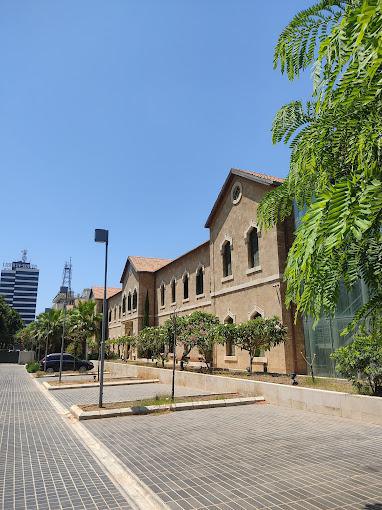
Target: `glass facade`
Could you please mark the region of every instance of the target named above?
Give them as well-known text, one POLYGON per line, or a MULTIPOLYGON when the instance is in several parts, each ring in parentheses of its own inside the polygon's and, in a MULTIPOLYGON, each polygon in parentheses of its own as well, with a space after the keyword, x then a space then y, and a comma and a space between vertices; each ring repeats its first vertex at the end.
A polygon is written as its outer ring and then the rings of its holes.
POLYGON ((330 359, 330 354, 340 347, 349 343, 352 339, 352 335, 341 336, 341 332, 352 320, 357 309, 365 302, 366 294, 366 288, 360 281, 348 292, 343 284, 341 285, 339 302, 334 317, 325 317, 321 318, 315 328, 313 328, 313 319, 305 317, 303 319, 306 355, 309 360, 315 355, 314 367, 317 375, 326 376, 336 376, 334 362, 330 359))
MULTIPOLYGON (((313 329, 314 321, 308 317, 303 317, 306 356, 309 361, 315 355, 314 367, 317 375, 322 376, 336 376, 335 366, 329 355, 340 347, 351 342, 352 335, 341 336, 341 331, 350 323, 359 307, 366 302, 367 296, 367 288, 360 280, 349 292, 342 283, 340 290, 340 294, 336 312, 334 317, 322 317, 313 329)), ((298 211, 295 215, 297 226, 305 211, 298 211)))

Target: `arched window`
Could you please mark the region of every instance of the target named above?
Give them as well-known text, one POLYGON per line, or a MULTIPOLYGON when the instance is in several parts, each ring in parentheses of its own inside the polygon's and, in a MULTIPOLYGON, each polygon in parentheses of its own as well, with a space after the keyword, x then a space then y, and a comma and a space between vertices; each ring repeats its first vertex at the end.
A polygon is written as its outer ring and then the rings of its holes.
MULTIPOLYGON (((226 356, 235 356, 235 344, 231 341, 227 341, 225 345, 226 349, 226 356)), ((224 324, 233 324, 233 322, 234 322, 232 317, 227 317, 224 322, 226 323, 224 324)))
POLYGON ((183 277, 183 299, 185 299, 185 300, 189 298, 189 278, 188 274, 185 274, 183 277))
POLYGON ((162 307, 165 306, 165 287, 164 283, 162 283, 160 289, 160 302, 162 307))
POLYGON ((256 311, 250 316, 250 320, 256 319, 258 317, 262 317, 262 314, 257 311, 256 311))
POLYGON ((203 294, 204 290, 204 281, 203 268, 201 267, 199 267, 196 273, 196 295, 200 295, 203 294))
POLYGON ((119 312, 119 318, 121 318, 121 306, 120 304, 118 308, 119 312))
POLYGON ((115 306, 114 308, 114 320, 116 320, 117 316, 117 311, 115 306))
POLYGON ((138 290, 134 289, 132 297, 132 306, 133 310, 136 310, 137 308, 137 291, 138 290))
POLYGON ((108 314, 109 320, 110 323, 112 320, 112 312, 110 309, 108 314))
POLYGON ((172 303, 175 303, 176 301, 176 281, 174 278, 171 283, 171 291, 172 303))
POLYGON ((258 232, 256 227, 253 227, 250 232, 248 236, 248 254, 249 268, 253 268, 257 266, 259 266, 259 251, 258 232))
POLYGON ((223 254, 222 252, 223 260, 223 276, 226 277, 232 275, 231 251, 231 245, 230 241, 226 241, 223 246, 223 254))
POLYGON ((128 296, 128 311, 130 312, 132 308, 131 298, 131 294, 129 291, 128 296))
POLYGON ((126 312, 126 297, 124 294, 122 301, 122 314, 125 314, 126 312))

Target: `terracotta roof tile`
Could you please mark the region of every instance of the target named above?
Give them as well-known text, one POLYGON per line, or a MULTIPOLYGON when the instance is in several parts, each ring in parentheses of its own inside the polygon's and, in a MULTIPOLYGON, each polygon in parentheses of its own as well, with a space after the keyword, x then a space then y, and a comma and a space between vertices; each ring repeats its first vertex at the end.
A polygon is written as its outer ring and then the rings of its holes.
POLYGON ((154 272, 168 264, 172 259, 151 258, 147 257, 137 256, 129 256, 129 259, 133 265, 136 271, 154 272))
MULTIPOLYGON (((96 299, 103 299, 104 292, 104 288, 102 287, 92 287, 93 298, 96 299)), ((114 296, 115 295, 122 291, 122 289, 120 288, 109 288, 111 287, 107 288, 107 299, 114 296)))
POLYGON ((279 177, 252 171, 241 169, 236 168, 232 168, 232 170, 236 170, 240 172, 244 172, 248 174, 252 175, 261 179, 267 180, 273 182, 277 182, 281 183, 285 181, 285 178, 283 178, 279 177))

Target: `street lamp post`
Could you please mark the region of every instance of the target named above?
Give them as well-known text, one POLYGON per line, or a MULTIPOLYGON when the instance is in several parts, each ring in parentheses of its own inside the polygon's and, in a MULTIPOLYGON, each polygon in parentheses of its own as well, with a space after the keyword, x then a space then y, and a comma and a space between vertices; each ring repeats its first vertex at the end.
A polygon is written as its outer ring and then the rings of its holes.
MULTIPOLYGON (((47 333, 46 338, 45 350, 44 365, 44 372, 46 372, 47 355, 48 347, 48 340, 49 336, 47 333)), ((45 308, 45 313, 48 313, 52 310, 49 308, 45 308)))
POLYGON ((102 330, 99 361, 99 407, 102 408, 103 406, 104 365, 105 349, 106 328, 107 318, 107 274, 108 252, 108 230, 102 229, 95 229, 95 242, 105 243, 105 255, 104 278, 104 285, 103 308, 103 313, 102 330))
POLYGON ((60 286, 60 293, 65 295, 64 296, 63 316, 62 333, 61 349, 60 356, 59 378, 59 383, 61 383, 62 373, 63 364, 64 342, 65 338, 66 308, 68 291, 68 287, 66 287, 62 286, 61 288, 60 286))

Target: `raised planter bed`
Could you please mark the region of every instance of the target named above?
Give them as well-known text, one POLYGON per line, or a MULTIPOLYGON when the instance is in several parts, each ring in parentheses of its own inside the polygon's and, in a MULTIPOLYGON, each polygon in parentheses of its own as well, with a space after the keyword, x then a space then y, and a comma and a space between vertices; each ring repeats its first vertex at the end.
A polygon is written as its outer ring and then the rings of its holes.
POLYGON ((207 408, 224 407, 253 404, 260 402, 264 402, 264 397, 239 397, 234 398, 207 400, 194 400, 182 402, 157 405, 141 406, 141 405, 111 409, 102 409, 87 411, 83 410, 80 406, 76 405, 72 406, 70 410, 74 417, 80 420, 98 419, 102 418, 123 416, 142 415, 164 412, 170 412, 190 410, 207 408))

